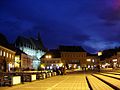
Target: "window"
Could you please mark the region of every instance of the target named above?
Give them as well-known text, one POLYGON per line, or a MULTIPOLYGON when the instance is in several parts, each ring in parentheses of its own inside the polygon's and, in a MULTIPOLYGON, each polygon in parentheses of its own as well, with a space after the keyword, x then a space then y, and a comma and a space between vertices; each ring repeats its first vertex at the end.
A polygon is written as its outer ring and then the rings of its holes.
POLYGON ((7 54, 7 59, 8 57, 8 52, 7 54))
POLYGON ((11 59, 11 55, 10 53, 10 57, 11 59))
POLYGON ((5 50, 3 53, 3 56, 5 56, 5 50))
POLYGON ((0 56, 2 56, 2 50, 0 50, 0 56))
POLYGON ((14 55, 12 55, 12 59, 14 59, 14 55))

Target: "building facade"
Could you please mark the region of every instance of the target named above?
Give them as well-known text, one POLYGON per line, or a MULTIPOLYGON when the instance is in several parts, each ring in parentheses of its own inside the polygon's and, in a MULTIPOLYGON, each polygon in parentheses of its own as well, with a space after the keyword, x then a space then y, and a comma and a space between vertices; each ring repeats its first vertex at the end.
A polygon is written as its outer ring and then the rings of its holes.
POLYGON ((93 69, 91 70, 96 69, 100 62, 100 59, 97 54, 89 54, 88 52, 87 56, 86 63, 88 69, 93 69))
POLYGON ((33 68, 32 65, 33 61, 32 63, 33 57, 30 56, 18 49, 16 50, 15 59, 15 66, 16 70, 28 70, 33 68))
POLYGON ((14 66, 15 50, 13 48, 8 42, 6 38, 3 34, 0 33, 0 71, 4 72, 8 72, 12 70, 13 70, 14 66))
POLYGON ((78 68, 82 68, 86 67, 86 61, 87 53, 82 47, 78 46, 60 46, 59 48, 61 52, 61 59, 64 64, 67 68, 67 69, 78 68))
POLYGON ((43 66, 49 66, 53 67, 54 66, 58 67, 62 66, 66 69, 76 69, 80 68, 78 69, 82 68, 85 69, 83 68, 87 69, 85 68, 94 68, 96 65, 97 64, 99 63, 99 59, 96 55, 90 54, 88 56, 88 54, 82 47, 78 46, 61 46, 56 50, 51 50, 46 53, 41 59, 43 64, 45 65, 43 66))
POLYGON ((102 51, 102 55, 100 57, 101 59, 100 64, 101 62, 101 67, 104 68, 120 68, 120 47, 112 49, 110 49, 102 51))
POLYGON ((41 59, 41 65, 43 69, 56 69, 54 68, 60 69, 58 68, 62 67, 63 63, 61 60, 61 57, 60 52, 61 51, 57 50, 53 49, 55 50, 49 50, 41 59))
POLYGON ((38 33, 38 38, 37 39, 31 38, 27 38, 19 36, 16 40, 14 44, 15 46, 16 47, 23 51, 24 52, 28 55, 32 57, 33 61, 32 59, 33 63, 32 61, 33 67, 35 69, 37 69, 39 67, 40 63, 40 59, 45 53, 45 49, 42 42, 39 34, 38 33))
POLYGON ((13 67, 14 69, 14 61, 15 55, 15 51, 14 51, 10 49, 0 45, 0 71, 8 72, 12 70, 13 67))

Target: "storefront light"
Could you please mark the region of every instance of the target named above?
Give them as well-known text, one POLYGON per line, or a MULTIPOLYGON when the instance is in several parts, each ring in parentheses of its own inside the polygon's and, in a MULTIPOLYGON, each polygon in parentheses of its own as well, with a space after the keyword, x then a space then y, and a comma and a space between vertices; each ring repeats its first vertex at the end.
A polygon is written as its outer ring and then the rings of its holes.
POLYGON ((92 60, 91 59, 87 59, 88 62, 92 60))
POLYGON ((113 59, 113 62, 117 62, 117 59, 113 59))

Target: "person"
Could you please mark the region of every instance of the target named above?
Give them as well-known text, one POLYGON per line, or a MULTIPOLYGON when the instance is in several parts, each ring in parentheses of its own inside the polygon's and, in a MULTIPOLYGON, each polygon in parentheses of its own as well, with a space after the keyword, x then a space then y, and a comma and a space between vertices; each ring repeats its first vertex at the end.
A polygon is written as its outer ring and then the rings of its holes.
POLYGON ((97 65, 98 72, 100 72, 100 65, 97 65))

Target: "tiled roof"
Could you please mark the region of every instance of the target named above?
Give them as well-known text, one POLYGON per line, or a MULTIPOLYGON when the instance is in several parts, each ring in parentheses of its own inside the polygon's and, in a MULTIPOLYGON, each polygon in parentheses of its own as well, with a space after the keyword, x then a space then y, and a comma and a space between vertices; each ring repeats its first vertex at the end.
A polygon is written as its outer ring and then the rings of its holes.
POLYGON ((69 52, 87 52, 80 46, 59 46, 60 51, 69 52))

